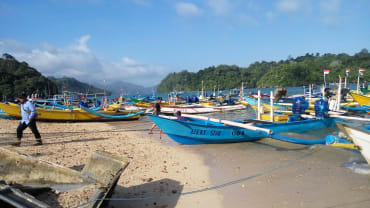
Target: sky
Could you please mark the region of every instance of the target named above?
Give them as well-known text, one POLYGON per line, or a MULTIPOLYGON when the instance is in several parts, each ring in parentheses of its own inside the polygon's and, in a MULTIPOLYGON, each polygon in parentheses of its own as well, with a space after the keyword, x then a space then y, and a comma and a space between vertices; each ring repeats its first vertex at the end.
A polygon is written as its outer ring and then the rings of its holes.
POLYGON ((279 61, 290 56, 295 57, 311 53, 345 53, 352 55, 364 48, 370 49, 370 1, 366 0, 31 0, 0 0, 0 54, 9 53, 20 61, 25 61, 44 75, 57 77, 68 76, 91 84, 99 82, 119 80, 148 87, 158 84, 169 73, 184 70, 195 72, 207 67, 221 64, 236 65, 246 67, 257 61, 279 61))

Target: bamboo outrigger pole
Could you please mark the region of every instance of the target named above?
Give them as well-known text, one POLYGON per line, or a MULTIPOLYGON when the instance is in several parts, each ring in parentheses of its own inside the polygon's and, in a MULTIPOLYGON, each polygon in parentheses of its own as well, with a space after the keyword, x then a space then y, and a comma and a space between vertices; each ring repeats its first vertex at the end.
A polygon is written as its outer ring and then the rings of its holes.
POLYGON ((274 122, 274 108, 273 110, 274 102, 274 98, 273 93, 274 92, 270 91, 270 121, 273 122, 274 122))
POLYGON ((207 117, 203 116, 195 115, 184 114, 181 116, 185 117, 198 119, 202 120, 215 122, 237 127, 244 128, 250 130, 264 132, 267 134, 271 135, 274 132, 270 129, 269 129, 253 126, 249 124, 238 123, 236 122, 225 120, 221 120, 207 117))
POLYGON ((257 120, 261 120, 261 116, 260 113, 261 115, 260 109, 261 111, 261 93, 259 89, 258 91, 258 96, 257 101, 258 99, 257 106, 257 120))

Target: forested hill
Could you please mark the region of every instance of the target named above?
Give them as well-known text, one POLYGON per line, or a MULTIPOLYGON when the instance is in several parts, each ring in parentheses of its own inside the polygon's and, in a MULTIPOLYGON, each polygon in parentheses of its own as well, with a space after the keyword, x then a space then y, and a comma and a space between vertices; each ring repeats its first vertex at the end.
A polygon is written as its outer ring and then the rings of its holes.
POLYGON ((54 94, 58 93, 58 89, 55 83, 49 79, 45 77, 39 72, 35 69, 31 67, 25 62, 18 62, 15 58, 8 54, 3 54, 2 58, 0 58, 0 100, 6 97, 8 99, 12 99, 22 92, 26 93, 28 95, 35 93, 39 94, 43 96, 47 96, 50 94, 54 94))
MULTIPOLYGON (((35 69, 31 67, 25 62, 21 62, 17 61, 14 57, 10 55, 5 53, 0 60, 0 100, 3 100, 6 96, 6 99, 14 99, 18 95, 23 92, 29 95, 33 94, 37 94, 42 97, 48 97, 56 94, 61 93, 65 90, 74 92, 87 93, 103 93, 104 90, 79 81, 73 78, 63 77, 64 78, 45 77, 39 72, 35 69)), ((109 96, 110 92, 105 91, 109 96)))
POLYGON ((323 84, 323 69, 330 69, 330 73, 327 77, 327 82, 338 82, 338 75, 345 76, 345 69, 350 67, 349 82, 357 81, 358 69, 361 68, 367 69, 361 79, 366 80, 370 80, 370 54, 367 49, 363 49, 352 56, 344 53, 338 54, 308 54, 294 58, 289 58, 286 60, 268 62, 264 61, 260 62, 256 62, 245 68, 234 65, 226 65, 212 66, 199 71, 195 73, 185 70, 175 73, 171 73, 161 81, 156 92, 185 91, 195 91, 201 89, 201 81, 204 80, 204 85, 207 90, 210 90, 217 86, 221 89, 226 89, 239 88, 244 81, 244 88, 291 86, 299 86, 311 84, 323 84))
MULTIPOLYGON (((88 84, 79 81, 74 78, 68 77, 57 78, 51 77, 47 77, 50 79, 55 82, 58 88, 59 92, 68 91, 72 92, 76 92, 88 94, 100 93, 104 93, 104 89, 98 88, 88 84)), ((110 93, 109 91, 105 91, 106 95, 110 95, 110 93)))

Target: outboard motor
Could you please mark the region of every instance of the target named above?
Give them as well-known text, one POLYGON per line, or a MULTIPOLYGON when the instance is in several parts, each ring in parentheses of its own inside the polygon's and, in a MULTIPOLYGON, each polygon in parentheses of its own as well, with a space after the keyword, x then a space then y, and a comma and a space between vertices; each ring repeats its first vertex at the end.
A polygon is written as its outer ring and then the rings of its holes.
POLYGON ((229 105, 233 105, 234 104, 234 100, 233 99, 229 99, 228 101, 227 99, 227 104, 229 105))
POLYGON ((307 101, 304 98, 300 97, 295 97, 293 100, 293 104, 292 109, 293 115, 299 115, 304 113, 307 108, 308 110, 308 105, 309 105, 307 101))
POLYGON ((327 117, 328 116, 329 106, 328 101, 327 101, 323 99, 319 99, 321 100, 316 100, 314 106, 315 110, 315 114, 316 118, 320 118, 322 119, 327 117))
POLYGON ((88 108, 88 107, 87 103, 83 102, 84 101, 79 101, 78 106, 78 108, 81 108, 81 106, 87 108, 88 108))

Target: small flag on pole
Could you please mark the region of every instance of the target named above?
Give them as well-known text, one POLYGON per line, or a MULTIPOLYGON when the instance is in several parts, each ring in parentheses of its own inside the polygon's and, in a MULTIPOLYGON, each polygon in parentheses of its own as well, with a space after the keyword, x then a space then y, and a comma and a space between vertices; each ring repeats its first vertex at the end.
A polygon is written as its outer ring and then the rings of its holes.
POLYGON ((363 76, 363 72, 366 70, 362 68, 359 68, 359 76, 363 76))
POLYGON ((347 68, 346 71, 346 75, 348 78, 350 70, 350 69, 347 68))
POLYGON ((328 69, 323 69, 324 76, 325 75, 326 75, 330 73, 330 70, 328 69))

